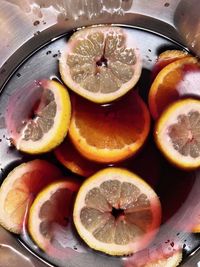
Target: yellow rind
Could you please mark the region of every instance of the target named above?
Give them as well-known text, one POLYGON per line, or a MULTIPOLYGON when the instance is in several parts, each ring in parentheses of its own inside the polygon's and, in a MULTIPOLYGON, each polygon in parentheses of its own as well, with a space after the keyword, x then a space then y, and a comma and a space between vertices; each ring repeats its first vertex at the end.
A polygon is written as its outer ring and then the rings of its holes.
MULTIPOLYGON (((80 219, 80 204, 84 204, 82 202, 83 195, 85 197, 87 193, 90 189, 90 187, 95 187, 97 182, 103 178, 101 177, 106 177, 107 180, 111 179, 108 175, 114 175, 120 179, 123 183, 123 177, 128 177, 130 183, 131 179, 139 184, 148 190, 151 195, 155 200, 155 197, 157 202, 156 204, 156 208, 158 212, 155 218, 155 224, 157 228, 153 232, 154 237, 156 233, 160 224, 161 218, 161 205, 159 199, 153 189, 145 181, 135 174, 123 168, 110 167, 99 171, 84 181, 79 190, 76 198, 74 206, 73 215, 74 222, 76 229, 80 236, 90 248, 103 252, 109 255, 115 256, 119 256, 128 255, 134 253, 133 248, 129 244, 124 246, 124 250, 121 249, 117 250, 116 248, 117 244, 108 244, 101 242, 102 243, 101 247, 90 241, 90 237, 92 234, 86 229, 87 235, 83 235, 82 230, 81 231, 82 225, 80 219), (113 246, 116 249, 112 249, 113 246), (122 176, 119 178, 120 174, 122 176)), ((149 243, 152 239, 152 236, 149 241, 149 243)), ((123 247, 120 244, 119 247, 123 247)), ((111 178, 114 179, 116 178, 111 178)))
POLYGON ((186 99, 179 100, 172 104, 165 110, 164 111, 159 118, 156 123, 154 131, 154 138, 157 145, 160 150, 163 154, 172 164, 181 169, 186 170, 193 170, 199 167, 200 167, 200 156, 197 163, 190 164, 183 162, 178 161, 176 157, 170 153, 168 151, 163 145, 163 144, 165 140, 160 140, 159 135, 159 134, 165 125, 169 117, 173 116, 174 111, 180 107, 183 107, 184 105, 185 104, 190 103, 192 108, 192 104, 196 103, 200 105, 200 100, 189 98, 188 98, 186 99))
POLYGON ((59 108, 59 109, 56 114, 59 114, 59 121, 57 125, 56 129, 54 129, 53 133, 47 133, 42 137, 46 138, 46 136, 51 134, 50 138, 42 147, 38 147, 37 144, 37 140, 36 142, 32 142, 32 145, 26 146, 27 142, 23 141, 19 143, 19 145, 18 149, 21 151, 31 154, 37 154, 49 152, 62 143, 67 134, 70 122, 71 114, 71 104, 69 94, 67 90, 64 86, 57 82, 50 80, 52 81, 48 81, 48 85, 47 88, 53 92, 55 98, 59 99, 59 103, 57 103, 59 108))

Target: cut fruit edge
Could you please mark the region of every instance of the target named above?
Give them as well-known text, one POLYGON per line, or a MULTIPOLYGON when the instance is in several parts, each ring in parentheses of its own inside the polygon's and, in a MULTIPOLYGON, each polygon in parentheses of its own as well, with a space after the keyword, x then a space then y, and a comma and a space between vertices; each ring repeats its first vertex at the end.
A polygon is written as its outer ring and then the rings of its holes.
POLYGON ((40 81, 42 87, 49 89, 53 93, 57 107, 56 115, 54 118, 54 123, 52 129, 45 134, 43 136, 41 140, 36 142, 31 140, 27 141, 23 140, 23 136, 22 135, 16 144, 17 149, 30 154, 34 154, 45 153, 50 151, 59 145, 64 139, 67 134, 70 122, 71 114, 71 104, 69 95, 67 89, 57 82, 53 81, 44 80, 40 81))
MULTIPOLYGON (((72 90, 76 93, 85 98, 91 101, 98 103, 107 103, 117 99, 125 94, 135 86, 139 79, 141 75, 142 69, 142 63, 140 57, 139 49, 134 45, 134 50, 136 58, 137 63, 135 64, 133 78, 129 81, 123 84, 118 91, 113 92, 109 93, 102 93, 98 92, 94 93, 89 91, 85 89, 77 83, 73 81, 71 77, 70 70, 66 61, 68 55, 71 51, 69 47, 71 46, 74 47, 78 39, 85 39, 90 33, 94 33, 98 31, 105 32, 109 32, 111 30, 115 32, 125 34, 125 30, 121 28, 113 26, 107 27, 109 26, 97 26, 95 27, 89 27, 82 30, 77 31, 71 38, 68 43, 67 47, 61 54, 59 61, 59 69, 63 82, 72 90)), ((129 48, 133 48, 134 42, 127 33, 127 43, 130 43, 132 46, 129 48)))
POLYGON ((79 234, 84 241, 92 248, 103 252, 110 255, 121 256, 125 255, 129 255, 138 251, 146 247, 153 240, 159 229, 160 224, 161 220, 161 205, 158 197, 151 187, 143 180, 135 174, 125 169, 119 168, 112 167, 101 170, 86 180, 82 185, 77 195, 75 202, 73 215, 74 223, 79 234), (113 180, 117 180, 121 182, 126 182, 130 183, 132 181, 141 191, 143 193, 147 195, 151 204, 151 210, 156 213, 153 216, 153 222, 150 229, 148 233, 144 234, 144 237, 138 237, 135 241, 130 243, 126 245, 120 245, 113 243, 108 243, 102 242, 93 237, 92 233, 87 230, 83 225, 80 218, 80 213, 82 209, 85 205, 85 197, 88 192, 95 187, 99 187, 104 181, 113 180), (116 174, 116 170, 120 172, 121 176, 117 177, 116 174), (100 178, 96 179, 97 175, 100 178), (107 178, 109 174, 109 179, 107 178))
POLYGON ((76 121, 75 116, 72 115, 71 122, 69 129, 69 136, 76 149, 80 152, 79 153, 88 159, 92 161, 98 162, 101 163, 108 163, 119 162, 129 158, 137 153, 142 147, 147 139, 150 129, 151 124, 149 111, 148 110, 145 104, 142 99, 138 96, 137 101, 139 101, 143 111, 145 123, 144 121, 144 127, 142 133, 137 141, 132 144, 128 145, 125 145, 124 148, 116 149, 102 148, 98 148, 95 146, 89 145, 85 137, 82 137, 79 130, 76 125, 76 121))
POLYGON ((185 64, 199 64, 197 58, 191 56, 189 57, 189 56, 181 59, 179 59, 167 65, 162 69, 160 71, 156 76, 150 88, 148 97, 148 101, 150 112, 153 118, 156 119, 160 116, 159 115, 157 108, 156 99, 157 91, 159 87, 162 83, 168 73, 175 71, 178 67, 182 66, 185 64))
MULTIPOLYGON (((67 178, 64 178, 64 179, 54 182, 45 187, 37 196, 32 204, 30 208, 28 220, 28 228, 30 235, 33 240, 43 251, 47 251, 49 249, 51 250, 53 247, 50 240, 42 235, 40 231, 40 224, 42 220, 43 219, 39 218, 39 213, 41 208, 43 204, 49 200, 50 198, 57 190, 65 188, 75 193, 77 192, 80 186, 80 184, 78 181, 67 178)), ((68 204, 67 202, 66 205, 68 204)))
POLYGON ((186 169, 191 170, 196 168, 200 166, 200 156, 196 159, 193 158, 189 156, 184 156, 182 155, 174 149, 172 142, 167 133, 167 128, 177 122, 177 118, 179 115, 186 114, 192 110, 197 110, 200 114, 200 100, 198 100, 190 98, 186 98, 186 99, 176 101, 176 102, 171 104, 162 114, 158 120, 156 124, 154 132, 154 136, 156 143, 158 147, 170 162, 176 166, 182 169, 186 169))
MULTIPOLYGON (((51 170, 52 181, 54 178, 56 179, 60 177, 61 173, 59 169, 55 166, 51 164, 44 160, 39 160, 37 159, 26 163, 23 163, 12 170, 4 180, 0 188, 0 222, 3 227, 12 232, 18 234, 22 231, 23 222, 22 221, 20 225, 13 222, 12 218, 12 214, 9 214, 5 211, 4 206, 8 193, 12 190, 13 184, 21 177, 29 172, 38 171, 46 168, 47 171, 51 170), (30 166, 30 169, 27 168, 30 166), (39 165, 42 164, 41 166, 39 165)), ((34 195, 28 192, 24 191, 23 194, 27 194, 27 199, 26 197, 25 202, 27 202, 26 209, 29 209, 30 205, 34 199, 34 195)), ((27 188, 24 189, 27 190, 27 188)))

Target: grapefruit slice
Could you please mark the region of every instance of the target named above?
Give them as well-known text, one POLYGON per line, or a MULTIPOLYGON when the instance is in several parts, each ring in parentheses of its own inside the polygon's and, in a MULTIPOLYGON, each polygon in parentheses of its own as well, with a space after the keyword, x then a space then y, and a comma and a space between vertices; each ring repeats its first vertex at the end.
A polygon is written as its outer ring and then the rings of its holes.
POLYGON ((33 240, 42 250, 47 252, 53 250, 54 244, 54 235, 56 234, 53 229, 55 224, 65 227, 68 225, 70 213, 73 207, 73 202, 75 194, 78 191, 80 184, 74 181, 68 179, 61 181, 55 182, 49 185, 40 192, 35 199, 30 209, 28 220, 28 229, 31 236, 33 240))
POLYGON ((122 99, 109 105, 100 106, 79 97, 75 97, 73 103, 73 112, 69 132, 70 138, 78 151, 85 157, 91 160, 104 163, 111 163, 120 161, 130 157, 135 154, 142 146, 147 138, 150 128, 150 116, 147 107, 136 91, 132 91, 122 99))
POLYGON ((84 241, 92 248, 106 253, 112 255, 127 255, 145 248, 153 239, 159 227, 161 216, 161 208, 158 196, 147 183, 133 173, 121 168, 107 168, 98 172, 86 180, 81 186, 76 198, 75 202, 73 215, 74 223, 79 234, 84 241))
POLYGON ((0 224, 8 230, 15 233, 19 234, 22 230, 22 226, 26 210, 37 193, 44 187, 48 184, 61 176, 61 173, 58 168, 44 160, 39 160, 37 159, 20 165, 13 169, 8 175, 3 182, 0 188, 0 224))
POLYGON ((18 91, 10 98, 7 110, 7 127, 13 142, 17 149, 30 154, 35 154, 48 152, 60 144, 63 140, 67 133, 69 125, 71 113, 71 105, 69 96, 67 90, 60 84, 54 81, 48 80, 36 81, 28 88, 18 91))
POLYGON ((151 86, 149 93, 148 99, 150 111, 154 119, 158 119, 161 114, 168 105, 174 102, 184 96, 189 96, 193 95, 200 96, 200 86, 199 88, 200 80, 200 65, 197 58, 191 56, 179 59, 169 64, 160 71, 154 80, 151 86))
POLYGON ((66 51, 63 51, 59 62, 59 68, 62 79, 67 86, 83 97, 98 103, 104 103, 112 101, 120 97, 134 87, 141 75, 142 65, 138 49, 135 43, 133 36, 126 30, 118 27, 106 26, 101 26, 97 27, 92 27, 84 28, 74 33, 69 40, 67 46, 66 51))
POLYGON ((200 100, 188 98, 188 99, 179 100, 171 105, 166 109, 158 120, 157 124, 155 128, 155 139, 157 144, 159 148, 167 159, 178 167, 185 169, 194 169, 200 167, 200 100))
POLYGON ((74 146, 71 141, 68 137, 66 137, 62 144, 58 147, 55 150, 55 154, 58 160, 68 169, 74 173, 82 176, 87 177, 93 174, 102 168, 102 165, 95 162, 89 160, 81 155, 74 146))

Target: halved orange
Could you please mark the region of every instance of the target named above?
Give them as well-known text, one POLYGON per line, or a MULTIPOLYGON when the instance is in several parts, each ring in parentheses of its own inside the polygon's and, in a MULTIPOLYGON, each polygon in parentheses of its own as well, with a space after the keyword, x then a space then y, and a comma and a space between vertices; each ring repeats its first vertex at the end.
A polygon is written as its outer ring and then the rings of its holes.
POLYGON ((91 27, 83 28, 72 35, 67 44, 66 50, 61 53, 59 64, 60 73, 63 81, 69 88, 83 97, 97 103, 103 103, 110 102, 122 96, 135 86, 141 75, 142 65, 139 53, 139 50, 135 42, 133 34, 126 29, 112 26, 99 26, 97 27, 91 27))
POLYGON ((54 152, 55 152, 56 158, 68 169, 74 173, 82 176, 87 177, 93 174, 100 169, 103 165, 87 159, 80 154, 74 146, 69 138, 67 137, 60 146, 56 148, 54 152))
POLYGON ((132 91, 122 99, 112 104, 101 106, 78 97, 74 97, 72 118, 69 130, 69 135, 76 148, 82 155, 91 160, 106 163, 111 163, 123 160, 135 154, 143 145, 148 135, 150 127, 150 118, 148 110, 145 104, 136 91, 132 91))
POLYGON ((79 234, 84 241, 92 248, 106 253, 112 255, 127 255, 145 248, 152 240, 155 236, 160 224, 161 214, 161 208, 159 198, 151 187, 143 180, 133 173, 121 168, 106 168, 96 173, 85 181, 80 188, 75 201, 73 215, 74 223, 79 234))
POLYGON ((57 167, 48 162, 44 160, 34 160, 29 162, 21 164, 12 170, 5 179, 2 184, 0 188, 0 224, 4 227, 10 231, 18 234, 21 232, 25 214, 36 194, 43 188, 48 184, 61 176, 61 173, 57 167))
POLYGON ((70 121, 71 113, 71 105, 69 95, 66 88, 57 82, 50 80, 43 80, 39 81, 36 81, 28 87, 19 90, 10 97, 7 109, 6 121, 8 130, 12 139, 12 143, 16 146, 17 149, 27 153, 33 154, 44 153, 50 151, 61 143, 65 137, 67 133, 70 121))
POLYGON ((187 52, 183 50, 167 50, 159 54, 159 55, 155 64, 152 71, 152 78, 153 80, 156 76, 161 70, 162 69, 169 64, 179 59, 185 58, 186 57, 190 57, 191 55, 187 52))
POLYGON ((200 86, 199 88, 200 80, 200 65, 197 58, 193 57, 184 57, 186 58, 179 59, 174 62, 169 64, 160 71, 154 80, 151 86, 148 99, 150 111, 154 119, 157 119, 165 108, 170 104, 177 100, 182 96, 189 96, 193 95, 200 96, 200 86))
POLYGON ((172 104, 166 109, 158 120, 155 129, 155 140, 159 148, 167 159, 174 164, 179 167, 185 169, 194 169, 200 167, 200 100, 189 98, 187 99, 180 100, 172 104))
POLYGON ((56 226, 64 227, 68 227, 67 226, 69 222, 70 214, 73 208, 73 202, 75 194, 78 190, 80 185, 77 181, 66 178, 65 180, 54 182, 50 184, 46 187, 38 194, 33 203, 30 209, 28 220, 28 229, 31 236, 33 240, 40 248, 46 252, 56 251, 57 248, 55 242, 60 240, 55 240, 55 236, 57 232, 59 227, 56 230, 56 226))

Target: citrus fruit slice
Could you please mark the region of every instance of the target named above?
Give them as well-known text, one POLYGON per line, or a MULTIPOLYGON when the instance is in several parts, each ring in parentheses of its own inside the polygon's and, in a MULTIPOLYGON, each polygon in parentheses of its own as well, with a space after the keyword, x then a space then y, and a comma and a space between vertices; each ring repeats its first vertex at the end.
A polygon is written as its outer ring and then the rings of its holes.
POLYGON ((200 166, 200 100, 188 98, 188 99, 179 100, 171 105, 166 109, 158 120, 157 124, 155 128, 155 139, 158 146, 163 153, 167 158, 167 159, 173 163, 177 166, 184 169, 192 169, 196 168, 200 166))
POLYGON ((81 186, 76 198, 75 202, 73 215, 74 223, 79 234, 84 241, 92 248, 106 253, 112 255, 126 255, 133 253, 142 249, 150 243, 155 235, 160 224, 161 214, 161 210, 159 198, 150 186, 136 175, 124 169, 118 168, 107 168, 98 172, 86 180, 81 186))
POLYGON ((55 182, 49 185, 40 192, 35 199, 30 209, 28 220, 28 229, 31 236, 34 242, 43 250, 47 252, 53 247, 55 233, 53 229, 55 223, 56 224, 66 227, 69 221, 70 213, 73 207, 73 202, 75 194, 78 190, 80 185, 76 182, 71 180, 67 180, 59 181, 55 182))
POLYGON ((157 119, 165 108, 174 101, 178 100, 181 96, 194 95, 200 96, 200 89, 198 85, 200 82, 200 65, 196 57, 186 57, 169 64, 160 71, 154 80, 152 84, 150 89, 148 98, 150 111, 154 119, 157 119))
POLYGON ((102 165, 95 162, 89 160, 82 156, 76 149, 68 137, 67 137, 60 146, 55 149, 55 154, 57 159, 68 169, 74 173, 82 176, 87 177, 93 174, 101 168, 102 168, 102 165))
POLYGON ((44 160, 34 160, 29 162, 21 164, 12 170, 5 179, 2 184, 0 188, 0 224, 8 230, 17 234, 21 232, 25 213, 32 200, 37 193, 44 187, 49 183, 62 176, 58 168, 44 160))
POLYGON ((71 113, 71 105, 69 96, 67 91, 60 83, 50 80, 35 81, 30 87, 18 91, 10 98, 8 106, 6 119, 7 123, 7 127, 13 142, 17 149, 31 154, 44 153, 50 151, 62 142, 67 133, 69 125, 71 113))
POLYGON ((66 50, 61 53, 61 57, 59 63, 60 72, 62 79, 67 86, 80 95, 94 102, 101 103, 109 102, 118 98, 123 95, 135 86, 141 74, 142 65, 139 54, 139 51, 135 44, 133 36, 129 31, 118 27, 101 26, 99 27, 90 27, 79 30, 72 35, 68 42, 66 50))
POLYGON ((150 118, 148 110, 145 104, 136 91, 132 91, 122 99, 109 105, 100 106, 79 97, 75 97, 73 103, 73 110, 71 122, 69 130, 69 135, 76 148, 82 155, 91 160, 99 162, 110 163, 119 161, 127 158, 135 154, 143 145, 148 135, 150 127, 150 118))
POLYGON ((159 55, 157 60, 153 68, 152 73, 152 78, 154 79, 156 76, 161 70, 162 69, 169 64, 179 59, 186 58, 184 57, 188 57, 192 56, 187 52, 182 50, 166 50, 159 55))

